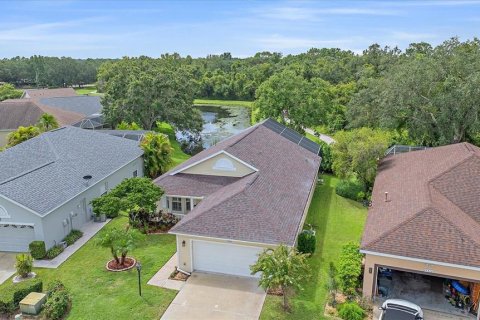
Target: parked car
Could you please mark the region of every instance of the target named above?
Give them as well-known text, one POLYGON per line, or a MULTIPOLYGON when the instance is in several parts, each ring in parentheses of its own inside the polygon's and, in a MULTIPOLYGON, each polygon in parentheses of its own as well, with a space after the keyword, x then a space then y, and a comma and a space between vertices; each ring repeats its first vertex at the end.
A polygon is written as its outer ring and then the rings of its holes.
POLYGON ((399 299, 387 299, 383 304, 381 308, 380 306, 381 314, 379 320, 423 320, 423 312, 421 308, 417 305, 408 301, 399 299))

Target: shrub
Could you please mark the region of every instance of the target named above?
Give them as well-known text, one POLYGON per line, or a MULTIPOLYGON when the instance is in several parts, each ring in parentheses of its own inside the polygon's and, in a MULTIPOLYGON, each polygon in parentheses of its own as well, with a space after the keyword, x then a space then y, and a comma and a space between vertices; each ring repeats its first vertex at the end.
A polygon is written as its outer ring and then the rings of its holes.
POLYGON ((313 231, 309 230, 304 230, 299 234, 297 247, 299 252, 307 254, 312 254, 315 252, 316 246, 316 237, 313 231))
POLYGON ((359 193, 363 193, 364 192, 364 188, 362 184, 358 182, 349 180, 341 180, 337 185, 335 190, 338 195, 343 197, 357 201, 359 193))
POLYGON ((105 194, 89 202, 92 204, 93 212, 97 215, 105 214, 106 217, 112 219, 117 217, 122 208, 122 201, 121 199, 110 194, 105 194))
POLYGON ((70 304, 71 300, 70 296, 67 290, 61 289, 63 290, 54 291, 48 298, 44 306, 44 314, 47 319, 52 320, 56 320, 63 319, 67 312, 70 304))
POLYGON ((35 259, 42 259, 45 257, 46 253, 46 249, 45 242, 43 241, 34 241, 29 244, 29 249, 31 256, 35 259))
POLYGON ((163 226, 170 228, 172 227, 179 222, 179 218, 174 215, 170 213, 162 213, 160 217, 159 223, 163 226))
POLYGON ((339 306, 339 310, 338 315, 339 313, 340 318, 347 320, 363 320, 365 316, 365 312, 357 303, 353 302, 348 302, 339 306))
POLYGON ((21 253, 23 254, 19 254, 16 256, 16 260, 15 267, 18 275, 24 278, 26 278, 32 270, 33 264, 33 259, 31 255, 29 254, 21 253))
POLYGON ((72 245, 74 243, 80 238, 84 235, 83 234, 80 230, 76 230, 74 229, 62 240, 66 242, 68 246, 72 245))
POLYGON ((64 247, 60 245, 55 245, 47 251, 45 258, 50 260, 54 258, 64 251, 64 247))
POLYGON ((59 280, 55 280, 48 284, 47 291, 47 295, 49 296, 53 294, 53 293, 57 291, 64 290, 65 288, 64 284, 60 281, 59 280))
POLYGON ((321 170, 324 172, 328 173, 332 173, 333 172, 332 167, 333 160, 332 155, 331 146, 325 142, 323 141, 319 141, 319 143, 321 147, 321 155, 322 159, 321 164, 321 170))
POLYGON ((342 249, 339 259, 338 268, 338 272, 340 287, 344 294, 351 296, 355 295, 356 289, 360 286, 360 281, 362 262, 363 255, 359 251, 359 245, 355 243, 347 243, 342 249))

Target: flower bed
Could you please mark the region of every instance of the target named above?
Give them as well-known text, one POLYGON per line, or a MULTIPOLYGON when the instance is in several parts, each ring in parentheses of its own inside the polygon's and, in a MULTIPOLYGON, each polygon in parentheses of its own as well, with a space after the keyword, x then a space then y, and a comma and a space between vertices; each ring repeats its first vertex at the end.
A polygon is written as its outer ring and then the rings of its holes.
POLYGON ((113 272, 119 272, 129 270, 136 266, 136 261, 134 258, 130 257, 126 257, 123 266, 122 264, 118 264, 115 259, 110 260, 106 265, 106 269, 113 272))

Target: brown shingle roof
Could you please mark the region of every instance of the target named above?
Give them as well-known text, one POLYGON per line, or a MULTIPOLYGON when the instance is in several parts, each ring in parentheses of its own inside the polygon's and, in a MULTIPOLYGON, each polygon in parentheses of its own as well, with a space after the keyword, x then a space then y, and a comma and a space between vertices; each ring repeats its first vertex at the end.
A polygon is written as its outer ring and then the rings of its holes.
POLYGON ((59 123, 60 126, 69 125, 79 121, 84 118, 84 115, 77 113, 60 109, 42 104, 36 99, 29 99, 26 98, 22 99, 11 99, 0 102, 0 129, 15 129, 21 126, 27 126, 35 124, 43 113, 48 113, 54 116, 59 123))
POLYGON ((54 89, 26 89, 25 91, 24 98, 28 98, 37 99, 55 97, 62 97, 75 96, 77 95, 74 89, 72 88, 58 88, 54 89))
POLYGON ((480 267, 480 261, 480 201, 480 149, 468 143, 462 143, 387 157, 381 161, 372 194, 372 206, 369 210, 367 221, 362 241, 362 250, 462 265, 480 267), (388 192, 389 201, 385 201, 385 192, 388 192))
MULTIPOLYGON (((223 150, 258 169, 258 171, 241 178, 235 179, 230 183, 207 195, 194 210, 185 216, 171 231, 177 233, 273 244, 284 243, 290 245, 294 244, 308 200, 309 195, 316 183, 315 179, 320 163, 320 157, 274 132, 260 123, 202 152, 175 169, 183 168, 188 165, 223 150)), ((167 179, 168 173, 154 181, 159 185, 163 186, 162 181, 175 178, 177 174, 167 179)), ((186 173, 178 179, 185 179, 186 173)))
POLYGON ((0 102, 0 129, 16 129, 20 126, 28 126, 33 125, 37 122, 40 117, 44 112, 39 108, 32 101, 27 101, 23 100, 12 100, 8 101, 0 102))

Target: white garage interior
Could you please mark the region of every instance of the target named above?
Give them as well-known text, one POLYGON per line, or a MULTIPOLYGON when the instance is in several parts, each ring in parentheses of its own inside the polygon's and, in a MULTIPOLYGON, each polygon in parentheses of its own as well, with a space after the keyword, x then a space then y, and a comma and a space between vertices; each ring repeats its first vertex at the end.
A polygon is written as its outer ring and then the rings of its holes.
POLYGON ((0 223, 0 247, 3 251, 20 252, 28 252, 30 243, 35 240, 35 234, 33 226, 29 225, 21 224, 4 223, 0 223))
POLYGON ((253 265, 257 260, 259 255, 264 249, 260 247, 247 246, 214 242, 208 241, 192 240, 192 246, 193 268, 194 271, 201 271, 227 274, 239 276, 252 277, 250 269, 250 265, 253 265))

